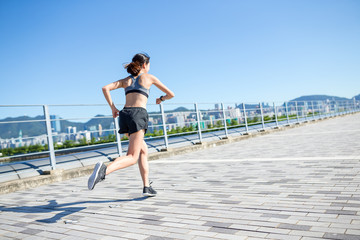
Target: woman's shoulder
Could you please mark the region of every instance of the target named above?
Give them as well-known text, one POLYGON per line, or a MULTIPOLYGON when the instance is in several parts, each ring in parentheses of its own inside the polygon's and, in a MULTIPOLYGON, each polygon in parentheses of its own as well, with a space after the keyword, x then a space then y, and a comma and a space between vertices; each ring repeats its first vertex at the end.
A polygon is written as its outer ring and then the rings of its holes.
POLYGON ((153 77, 153 75, 148 73, 144 73, 140 76, 148 77, 149 78, 153 77))
POLYGON ((153 75, 148 73, 145 73, 140 76, 142 76, 148 80, 152 82, 157 81, 155 80, 159 80, 153 75))
POLYGON ((121 86, 125 86, 125 88, 128 84, 129 86, 129 82, 131 85, 130 80, 131 82, 131 76, 128 76, 124 78, 118 80, 117 82, 119 82, 121 86))

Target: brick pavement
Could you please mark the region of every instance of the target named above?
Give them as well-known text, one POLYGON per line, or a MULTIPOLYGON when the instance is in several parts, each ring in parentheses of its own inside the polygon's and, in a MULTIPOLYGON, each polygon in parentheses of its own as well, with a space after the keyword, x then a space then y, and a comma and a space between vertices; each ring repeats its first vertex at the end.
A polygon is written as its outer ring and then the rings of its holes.
POLYGON ((320 239, 360 239, 360 128, 360 113, 319 122, 234 143, 150 162, 151 178, 159 194, 154 198, 142 198, 141 193, 141 179, 136 166, 121 170, 109 176, 92 191, 87 191, 87 177, 84 177, 0 196, 0 239, 249 239, 299 239, 303 240, 320 239))

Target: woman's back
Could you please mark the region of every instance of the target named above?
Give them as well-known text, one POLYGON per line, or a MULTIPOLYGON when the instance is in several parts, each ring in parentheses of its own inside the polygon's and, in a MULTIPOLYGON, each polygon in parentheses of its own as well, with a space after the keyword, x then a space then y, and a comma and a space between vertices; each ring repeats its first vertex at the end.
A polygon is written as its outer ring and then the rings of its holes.
POLYGON ((134 77, 134 76, 131 75, 121 81, 123 81, 123 87, 125 90, 126 98, 125 107, 141 107, 146 108, 148 97, 150 90, 150 88, 153 82, 151 78, 151 74, 144 73, 134 77))

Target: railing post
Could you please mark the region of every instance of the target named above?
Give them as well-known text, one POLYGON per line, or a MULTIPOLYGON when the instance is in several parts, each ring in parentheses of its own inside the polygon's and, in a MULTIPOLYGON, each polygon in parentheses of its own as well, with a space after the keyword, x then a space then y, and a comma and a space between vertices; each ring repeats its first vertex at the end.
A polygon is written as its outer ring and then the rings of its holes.
POLYGON ((297 122, 299 125, 300 121, 299 123, 298 109, 297 101, 295 101, 295 107, 297 118, 297 122))
POLYGON ((121 140, 121 136, 119 132, 119 118, 121 117, 115 117, 117 118, 113 118, 115 128, 116 134, 115 132, 117 143, 118 155, 121 156, 123 155, 122 152, 121 140))
POLYGON ((351 109, 351 103, 352 102, 348 101, 348 113, 352 113, 351 112, 352 107, 351 109))
POLYGON ((261 113, 262 127, 262 131, 265 131, 264 121, 264 117, 263 112, 262 103, 260 102, 259 104, 261 113))
POLYGON ((312 111, 314 121, 315 119, 315 114, 313 101, 311 101, 312 107, 312 111))
POLYGON ((246 134, 249 134, 248 125, 247 121, 247 117, 246 112, 245 105, 243 102, 242 106, 243 104, 244 118, 245 122, 246 134))
POLYGON ((322 119, 322 112, 321 105, 322 107, 321 103, 320 105, 321 101, 317 101, 317 103, 319 111, 319 119, 322 119))
POLYGON ((305 110, 305 122, 307 122, 307 111, 308 113, 307 108, 307 103, 308 102, 304 101, 304 109, 303 113, 305 110))
POLYGON ((355 96, 353 99, 353 104, 354 108, 353 106, 353 111, 355 114, 356 110, 356 105, 355 96))
POLYGON ((221 103, 222 107, 222 110, 224 118, 224 124, 225 134, 225 138, 228 138, 228 132, 227 128, 226 117, 224 105, 225 104, 221 103))
POLYGON ((198 130, 199 142, 202 143, 202 136, 201 131, 200 118, 200 114, 197 103, 195 103, 195 108, 197 119, 198 130))
POLYGON ((158 104, 160 105, 161 115, 162 116, 163 128, 164 138, 166 151, 168 148, 168 138, 167 136, 166 121, 164 112, 163 105, 162 103, 158 104))
POLYGON ((347 109, 348 109, 347 105, 347 101, 344 101, 344 115, 348 114, 347 113, 347 109))
POLYGON ((276 128, 279 128, 277 114, 278 116, 277 112, 277 109, 274 101, 273 103, 274 111, 276 124, 276 128))
POLYGON ((338 104, 335 100, 334 102, 334 112, 335 116, 336 116, 340 115, 338 113, 338 104))
POLYGON ((288 110, 288 106, 287 102, 285 102, 285 106, 286 110, 285 108, 286 112, 286 113, 288 125, 290 125, 289 117, 288 110))
POLYGON ((50 161, 51 169, 54 170, 56 169, 56 161, 54 149, 52 133, 50 117, 49 112, 48 105, 43 105, 44 114, 46 123, 46 127, 48 144, 48 148, 50 155, 50 161))

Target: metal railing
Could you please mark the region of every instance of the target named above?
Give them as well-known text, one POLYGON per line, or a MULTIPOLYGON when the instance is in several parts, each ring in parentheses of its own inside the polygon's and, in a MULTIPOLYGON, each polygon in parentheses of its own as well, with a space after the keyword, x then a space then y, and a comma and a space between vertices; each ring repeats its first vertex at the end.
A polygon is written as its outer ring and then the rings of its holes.
MULTIPOLYGON (((276 105, 276 102, 268 103, 199 103, 191 104, 187 103, 183 104, 167 103, 166 105, 160 104, 159 111, 155 111, 149 112, 150 121, 148 131, 159 134, 151 136, 148 133, 144 139, 148 141, 153 140, 163 139, 163 144, 158 143, 164 147, 159 150, 167 150, 170 144, 168 139, 186 135, 196 135, 198 140, 193 142, 201 144, 205 138, 215 137, 226 138, 234 134, 248 134, 252 131, 264 131, 268 128, 277 128, 294 124, 352 113, 360 111, 360 101, 353 100, 349 101, 306 101, 286 102, 276 105), (174 109, 165 111, 165 107, 170 108, 177 105, 190 105, 190 110, 176 111, 174 109), (192 130, 181 131, 181 127, 188 127, 192 130), (205 110, 209 105, 215 108, 205 110)), ((8 124, 18 124, 25 125, 31 123, 43 123, 45 133, 39 136, 31 136, 8 139, 0 139, 1 149, 10 143, 18 143, 28 139, 42 139, 43 145, 47 145, 48 150, 41 152, 49 155, 50 161, 50 165, 52 169, 56 169, 56 154, 73 148, 61 149, 55 149, 54 138, 73 139, 78 140, 82 136, 89 142, 89 136, 96 135, 100 135, 105 132, 112 133, 116 136, 116 140, 113 142, 98 144, 96 146, 103 147, 116 144, 118 156, 123 156, 122 143, 128 143, 128 140, 124 140, 118 132, 119 129, 118 118, 114 119, 111 116, 85 117, 73 117, 65 119, 56 118, 52 113, 56 107, 64 107, 68 108, 83 107, 100 107, 110 111, 106 104, 83 104, 79 105, 0 105, 0 108, 24 108, 28 107, 42 108, 43 115, 41 119, 12 121, 10 120, 0 120, 0 129, 8 124), (85 119, 107 119, 112 123, 108 129, 90 129, 78 132, 72 128, 68 128, 68 133, 59 133, 54 125, 60 124, 60 121, 79 120, 85 119)), ((39 154, 37 153, 27 153, 0 158, 4 159, 24 157, 39 154)), ((94 145, 75 147, 77 149, 85 150, 93 147, 94 145)), ((149 104, 153 108, 158 106, 149 104)))

